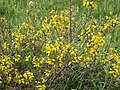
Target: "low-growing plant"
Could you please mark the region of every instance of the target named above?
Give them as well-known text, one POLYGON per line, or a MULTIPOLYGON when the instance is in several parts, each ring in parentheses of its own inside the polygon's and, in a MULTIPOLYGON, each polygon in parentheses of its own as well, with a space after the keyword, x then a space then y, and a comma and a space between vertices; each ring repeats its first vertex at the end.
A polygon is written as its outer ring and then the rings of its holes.
POLYGON ((101 19, 97 18, 93 15, 92 15, 97 8, 97 0, 83 0, 83 6, 87 7, 86 10, 90 10, 87 13, 88 19, 87 17, 82 26, 79 22, 75 17, 72 17, 76 15, 76 6, 71 5, 72 1, 70 1, 70 6, 66 9, 59 11, 51 10, 50 16, 43 18, 38 18, 34 13, 30 7, 30 11, 26 12, 28 14, 28 18, 25 22, 21 24, 21 22, 17 28, 7 27, 7 21, 6 17, 1 16, 0 19, 0 89, 8 89, 23 90, 21 89, 30 90, 73 90, 71 89, 80 90, 111 90, 119 89, 120 79, 120 53, 112 45, 112 41, 114 38, 114 34, 120 25, 120 21, 118 19, 118 15, 114 15, 114 13, 110 12, 109 15, 105 16, 101 19), (37 25, 38 19, 40 21, 37 25))

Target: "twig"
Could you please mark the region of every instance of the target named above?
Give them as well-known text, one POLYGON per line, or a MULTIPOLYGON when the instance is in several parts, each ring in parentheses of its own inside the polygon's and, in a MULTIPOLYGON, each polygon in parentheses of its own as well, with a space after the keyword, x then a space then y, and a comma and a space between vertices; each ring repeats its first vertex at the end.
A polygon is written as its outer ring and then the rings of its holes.
POLYGON ((71 7, 72 1, 70 0, 70 36, 69 34, 70 38, 70 44, 72 41, 72 27, 71 29, 72 25, 72 12, 71 7))

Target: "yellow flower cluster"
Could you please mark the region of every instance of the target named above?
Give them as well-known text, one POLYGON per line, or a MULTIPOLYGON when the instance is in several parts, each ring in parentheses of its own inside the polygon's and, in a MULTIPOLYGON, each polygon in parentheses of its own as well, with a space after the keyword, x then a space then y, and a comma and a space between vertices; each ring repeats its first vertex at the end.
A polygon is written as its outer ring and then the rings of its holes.
POLYGON ((3 48, 6 49, 8 48, 9 44, 8 45, 5 41, 3 44, 3 48))
MULTIPOLYGON (((39 33, 41 34, 39 35, 43 35, 43 34, 50 38, 52 38, 54 35, 55 38, 64 36, 64 38, 66 34, 68 34, 70 26, 70 17, 69 19, 70 10, 66 10, 59 12, 61 13, 57 15, 55 11, 53 10, 49 13, 51 13, 50 18, 48 18, 46 17, 44 21, 42 23, 42 28, 41 28, 39 33)), ((74 19, 75 18, 72 18, 72 22, 74 19)), ((71 26, 72 28, 72 25, 71 26)))
POLYGON ((106 32, 113 32, 114 30, 115 25, 116 26, 120 26, 120 21, 118 21, 118 19, 117 15, 113 15, 112 11, 111 13, 110 11, 110 15, 106 16, 106 18, 107 22, 104 24, 103 25, 101 31, 106 32))
POLYGON ((100 51, 101 47, 105 45, 105 41, 103 36, 101 32, 97 32, 99 33, 97 35, 93 35, 91 40, 90 43, 87 43, 88 49, 89 47, 89 51, 91 55, 92 56, 94 56, 92 57, 100 55, 100 51))
POLYGON ((46 86, 44 84, 42 85, 38 85, 35 87, 39 90, 46 90, 46 86))
MULTIPOLYGON (((57 41, 56 39, 52 45, 52 42, 49 41, 45 46, 45 51, 48 57, 52 57, 50 56, 55 57, 57 57, 50 61, 53 61, 54 62, 55 60, 61 68, 61 65, 62 67, 65 61, 64 60, 66 54, 69 53, 75 57, 76 57, 77 50, 73 48, 70 44, 71 43, 65 44, 62 40, 61 42, 62 38, 63 37, 57 39, 57 41)), ((49 62, 49 58, 48 60, 47 58, 48 61, 47 61, 49 64, 53 64, 51 63, 53 62, 50 63, 49 62)), ((56 67, 56 66, 57 65, 53 66, 56 67)))
POLYGON ((14 63, 9 56, 3 55, 1 55, 0 58, 0 69, 7 75, 14 69, 13 66, 14 63))
POLYGON ((0 27, 4 25, 7 21, 4 17, 0 17, 0 27))
MULTIPOLYGON (((3 72, 1 73, 0 74, 0 82, 1 84, 3 80, 7 80, 5 82, 9 84, 12 83, 11 86, 14 84, 23 85, 27 84, 27 85, 31 83, 33 81, 34 77, 33 72, 31 72, 28 70, 23 70, 23 71, 18 68, 22 66, 18 66, 23 62, 29 61, 29 60, 31 57, 31 55, 25 55, 23 59, 23 57, 23 54, 20 52, 26 49, 29 44, 28 43, 30 39, 26 38, 27 36, 32 35, 34 34, 30 34, 34 32, 34 27, 32 25, 23 23, 23 25, 19 26, 18 30, 16 31, 15 31, 11 29, 11 32, 8 32, 8 34, 4 36, 1 36, 0 39, 2 38, 2 42, 0 42, 1 47, 0 48, 0 72, 3 72), (7 35, 9 35, 10 42, 9 40, 4 41, 6 37, 7 38, 8 38, 7 35), (3 49, 3 50, 1 53, 1 49, 3 49), (21 57, 23 60, 21 62, 21 57), (23 30, 24 28, 24 32, 23 30)), ((33 37, 32 38, 33 40, 33 37)))
POLYGON ((109 18, 108 22, 102 25, 99 25, 97 20, 93 20, 95 21, 90 25, 89 23, 87 26, 84 30, 81 30, 81 32, 78 36, 78 37, 80 40, 80 42, 84 42, 82 43, 86 42, 85 44, 87 45, 83 47, 83 44, 81 44, 81 47, 84 48, 84 54, 80 55, 82 56, 82 58, 81 62, 84 67, 84 64, 88 62, 88 61, 92 61, 93 60, 97 57, 98 58, 100 58, 103 53, 102 50, 107 43, 106 42, 106 36, 110 33, 112 33, 108 30, 115 29, 115 26, 119 26, 119 22, 116 18, 118 17, 115 15, 111 14, 111 16, 109 16, 109 18), (107 32, 108 34, 105 33, 107 32))
POLYGON ((28 47, 32 44, 38 47, 39 46, 38 41, 42 41, 44 39, 41 39, 41 37, 36 31, 35 33, 35 29, 32 22, 31 21, 27 23, 22 23, 24 24, 20 25, 17 31, 12 31, 11 36, 12 40, 10 41, 12 41, 11 46, 14 52, 17 50, 20 50, 22 52, 27 49, 28 49, 28 47))
POLYGON ((87 8, 96 9, 97 6, 95 0, 84 0, 83 2, 83 6, 85 6, 87 8))
MULTIPOLYGON (((11 30, 11 32, 9 33, 11 41, 12 42, 7 41, 1 44, 3 49, 5 51, 0 53, 1 55, 0 60, 0 68, 2 71, 6 76, 5 79, 9 82, 7 83, 13 82, 11 83, 16 83, 19 85, 23 85, 30 84, 34 79, 34 72, 30 72, 26 67, 29 67, 24 64, 28 64, 28 63, 35 68, 39 68, 40 70, 41 75, 38 75, 39 78, 43 78, 43 74, 44 75, 44 79, 50 76, 51 72, 56 69, 54 68, 57 67, 62 67, 64 63, 65 54, 66 54, 70 48, 70 44, 63 45, 65 44, 61 41, 57 40, 54 41, 54 44, 52 44, 50 39, 53 39, 61 36, 61 39, 66 36, 69 33, 70 23, 69 15, 70 11, 68 10, 62 11, 61 10, 60 15, 55 14, 54 9, 53 11, 52 9, 50 18, 45 17, 47 18, 42 22, 42 27, 39 31, 35 31, 35 29, 32 22, 30 20, 28 23, 24 23, 18 27, 18 30, 11 30), (43 49, 44 47, 44 51, 42 48, 41 52, 46 51, 44 52, 48 55, 47 56, 39 55, 41 56, 34 55, 31 53, 27 54, 25 53, 30 51, 28 50, 33 50, 33 53, 36 49, 37 51, 36 47, 40 47, 40 43, 42 46, 41 42, 42 43, 44 44, 43 49), (19 65, 21 64, 26 66, 22 68, 26 68, 27 69, 23 71, 19 69, 19 65), (11 55, 4 55, 4 53, 8 53, 11 55), (54 58, 53 51, 56 56, 56 59, 55 56, 54 58), (47 68, 49 67, 50 69, 47 68), (58 66, 57 64, 58 62, 58 66)), ((39 84, 37 83, 38 86, 35 87, 37 87, 41 90, 45 90, 46 86, 45 86, 43 81, 39 84)), ((70 52, 73 56, 75 52, 71 51, 70 52)))
POLYGON ((34 78, 34 77, 33 73, 29 71, 25 71, 23 75, 25 82, 25 84, 27 84, 31 83, 34 78))
POLYGON ((34 77, 33 73, 29 71, 26 71, 22 74, 16 73, 16 76, 14 78, 15 82, 19 84, 26 84, 26 85, 31 83, 33 81, 34 77))
POLYGON ((6 83, 15 82, 16 82, 16 79, 20 85, 21 83, 24 84, 28 84, 33 80, 34 76, 32 72, 26 71, 23 75, 19 74, 18 69, 15 69, 14 66, 15 63, 14 62, 15 62, 19 62, 17 61, 20 60, 20 55, 15 55, 15 57, 13 57, 13 60, 15 61, 13 62, 10 57, 3 55, 0 57, 0 61, 1 65, 0 63, 0 68, 2 71, 4 75, 5 73, 6 77, 6 78, 8 82, 6 83), (16 75, 14 78, 13 74, 17 74, 16 75), (14 81, 11 81, 12 80, 14 81))
POLYGON ((43 58, 37 58, 35 55, 32 60, 32 63, 34 67, 40 67, 40 65, 45 63, 45 59, 43 58))
POLYGON ((118 81, 120 81, 120 55, 115 53, 118 51, 114 50, 116 49, 110 48, 110 52, 107 56, 105 60, 100 61, 105 64, 109 64, 110 66, 109 73, 113 75, 114 78, 118 81))
MULTIPOLYGON (((109 22, 104 24, 102 30, 104 31, 108 29, 109 28, 111 28, 111 30, 113 26, 114 28, 117 24, 118 26, 120 22, 115 19, 111 19, 109 22)), ((110 31, 109 30, 109 32, 110 32, 110 31)))

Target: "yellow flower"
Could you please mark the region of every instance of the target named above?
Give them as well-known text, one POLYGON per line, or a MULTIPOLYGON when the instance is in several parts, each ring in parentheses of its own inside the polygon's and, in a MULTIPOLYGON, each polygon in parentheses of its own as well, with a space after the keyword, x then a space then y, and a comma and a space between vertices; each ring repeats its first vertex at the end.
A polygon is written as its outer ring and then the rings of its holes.
POLYGON ((7 78, 8 83, 10 83, 10 82, 12 78, 12 76, 10 74, 7 78))
POLYGON ((95 1, 84 0, 83 2, 83 6, 86 6, 84 7, 89 8, 96 9, 96 5, 97 6, 95 2, 95 1))
POLYGON ((2 77, 0 75, 0 85, 2 82, 2 77))
POLYGON ((18 79, 18 84, 24 84, 25 82, 23 78, 19 80, 18 79))
POLYGON ((25 79, 25 84, 29 84, 34 78, 34 77, 33 73, 29 71, 25 71, 25 74, 24 72, 23 76, 25 79))
POLYGON ((106 15, 106 19, 109 19, 108 15, 107 17, 106 15))
POLYGON ((25 57, 26 58, 25 61, 29 61, 29 60, 31 56, 30 55, 25 57))
POLYGON ((7 49, 7 48, 9 44, 8 45, 5 41, 3 44, 3 48, 6 49, 7 49))
POLYGON ((53 14, 54 10, 53 10, 49 13, 52 14, 53 14))
POLYGON ((87 57, 86 60, 88 61, 92 61, 92 58, 91 57, 87 57))
POLYGON ((38 85, 35 87, 39 90, 46 90, 46 86, 44 85, 38 85))
POLYGON ((18 42, 16 42, 15 47, 15 49, 19 49, 20 45, 20 43, 18 42))
POLYGON ((44 72, 46 77, 49 77, 51 72, 50 70, 47 70, 44 72))

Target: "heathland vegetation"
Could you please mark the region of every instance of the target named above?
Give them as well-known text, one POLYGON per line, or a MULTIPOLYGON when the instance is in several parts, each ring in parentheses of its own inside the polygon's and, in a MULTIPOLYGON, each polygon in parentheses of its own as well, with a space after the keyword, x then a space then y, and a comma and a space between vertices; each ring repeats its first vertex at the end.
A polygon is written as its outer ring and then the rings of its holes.
POLYGON ((120 10, 119 3, 120 5, 120 0, 30 0, 0 0, 0 90, 120 90, 120 10))

